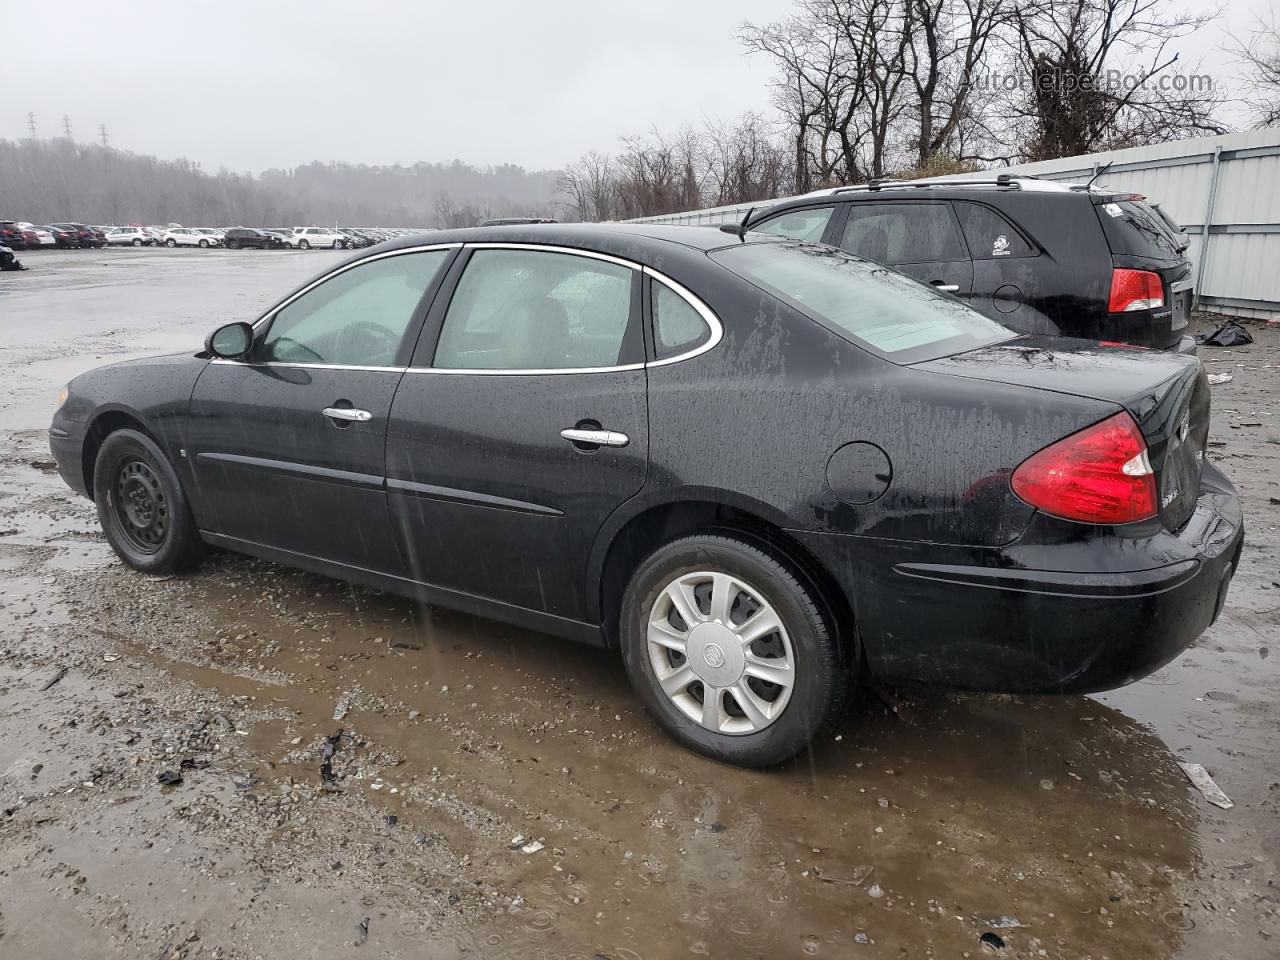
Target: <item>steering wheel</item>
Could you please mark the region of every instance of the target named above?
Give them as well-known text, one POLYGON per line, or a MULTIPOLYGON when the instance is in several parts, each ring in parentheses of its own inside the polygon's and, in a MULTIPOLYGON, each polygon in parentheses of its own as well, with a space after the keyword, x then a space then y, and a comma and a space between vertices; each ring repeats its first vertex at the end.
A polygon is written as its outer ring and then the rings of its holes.
POLYGON ((340 335, 340 340, 344 353, 354 354, 372 360, 385 358, 388 363, 393 360, 401 342, 401 337, 379 324, 371 321, 357 320, 344 327, 340 335), (363 345, 362 338, 366 341, 363 345))
POLYGON ((292 338, 285 336, 280 336, 271 343, 271 358, 278 362, 315 362, 322 363, 326 362, 325 358, 308 346, 292 338), (310 361, 306 358, 298 360, 295 353, 302 353, 310 356, 310 361), (282 359, 282 353, 289 359, 282 359))

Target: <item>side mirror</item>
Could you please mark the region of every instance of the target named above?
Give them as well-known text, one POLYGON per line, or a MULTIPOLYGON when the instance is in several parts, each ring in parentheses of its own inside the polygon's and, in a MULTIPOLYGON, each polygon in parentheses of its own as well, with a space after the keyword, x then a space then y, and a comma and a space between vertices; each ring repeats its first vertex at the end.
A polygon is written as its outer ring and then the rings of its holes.
POLYGON ((238 359, 248 353, 253 343, 254 333, 252 326, 243 322, 234 322, 218 328, 208 335, 205 341, 205 349, 213 357, 229 359, 238 359))

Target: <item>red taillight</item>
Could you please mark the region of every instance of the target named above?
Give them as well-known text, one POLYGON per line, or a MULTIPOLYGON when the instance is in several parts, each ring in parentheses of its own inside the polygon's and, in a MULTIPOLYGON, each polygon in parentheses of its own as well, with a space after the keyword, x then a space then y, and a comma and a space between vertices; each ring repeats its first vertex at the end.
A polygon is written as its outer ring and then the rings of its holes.
POLYGON ((1159 274, 1148 271, 1118 268, 1113 270, 1108 311, 1114 313, 1153 309, 1165 306, 1163 284, 1159 274))
POLYGON ((1121 524, 1153 518, 1158 512, 1155 477, 1148 458, 1145 439, 1129 413, 1119 413, 1057 442, 1031 456, 1014 471, 1011 480, 1013 490, 1020 499, 1046 513, 1063 519, 1100 524, 1121 524))

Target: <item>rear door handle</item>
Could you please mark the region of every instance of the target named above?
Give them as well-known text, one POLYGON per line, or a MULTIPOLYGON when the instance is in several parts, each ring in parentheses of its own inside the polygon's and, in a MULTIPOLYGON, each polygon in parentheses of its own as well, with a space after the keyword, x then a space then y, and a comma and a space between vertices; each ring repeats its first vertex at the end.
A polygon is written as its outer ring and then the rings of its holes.
POLYGON ((626 447, 629 443, 629 437, 624 433, 600 429, 584 429, 571 428, 560 431, 561 437, 571 443, 597 446, 626 447))
POLYGON ((937 290, 944 292, 954 293, 959 291, 959 285, 955 284, 947 284, 941 281, 932 281, 931 284, 937 290))
POLYGON ((352 422, 369 422, 372 418, 372 414, 368 411, 360 409, 336 407, 327 407, 322 410, 323 415, 333 420, 352 422))

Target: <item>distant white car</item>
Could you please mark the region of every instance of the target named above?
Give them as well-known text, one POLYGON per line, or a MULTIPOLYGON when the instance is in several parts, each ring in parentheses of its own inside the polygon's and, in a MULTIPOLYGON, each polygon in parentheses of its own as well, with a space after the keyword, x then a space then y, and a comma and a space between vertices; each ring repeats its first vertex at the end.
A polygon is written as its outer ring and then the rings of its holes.
POLYGON ((193 228, 175 227, 164 230, 161 235, 161 241, 164 245, 169 247, 188 246, 206 248, 215 246, 219 243, 215 238, 199 232, 193 228))
POLYGON ((49 247, 56 246, 57 241, 50 229, 46 226, 31 225, 25 227, 38 235, 41 247, 49 247))
POLYGON ((130 245, 134 246, 157 245, 158 241, 149 231, 138 227, 116 227, 106 231, 107 244, 112 245, 130 245))
POLYGON ((314 247, 334 249, 347 249, 350 240, 344 235, 328 228, 308 227, 295 227, 287 241, 290 247, 306 250, 314 247))
POLYGON ((206 236, 215 244, 221 246, 225 238, 224 232, 211 228, 191 228, 198 234, 206 236))

